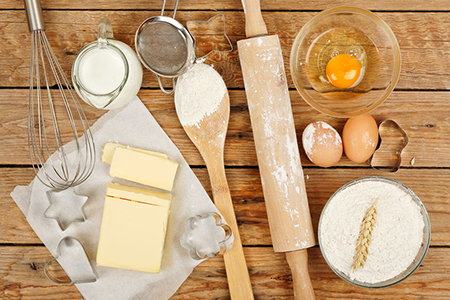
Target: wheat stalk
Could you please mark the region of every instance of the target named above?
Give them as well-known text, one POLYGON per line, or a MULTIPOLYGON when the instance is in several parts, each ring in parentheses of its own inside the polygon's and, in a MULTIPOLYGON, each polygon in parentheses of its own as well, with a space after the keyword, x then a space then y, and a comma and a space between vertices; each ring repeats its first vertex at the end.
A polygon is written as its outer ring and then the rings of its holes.
POLYGON ((377 214, 377 210, 376 206, 378 201, 378 196, 375 201, 371 207, 367 210, 361 225, 359 235, 356 244, 356 252, 353 259, 354 259, 352 266, 353 273, 360 267, 363 267, 367 258, 369 246, 372 240, 372 232, 376 222, 377 214))

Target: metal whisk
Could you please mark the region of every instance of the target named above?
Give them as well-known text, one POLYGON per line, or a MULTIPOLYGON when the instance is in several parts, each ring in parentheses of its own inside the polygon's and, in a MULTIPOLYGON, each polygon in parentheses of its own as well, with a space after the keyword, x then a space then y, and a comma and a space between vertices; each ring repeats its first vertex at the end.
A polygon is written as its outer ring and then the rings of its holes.
POLYGON ((31 37, 30 87, 29 94, 28 139, 30 155, 34 170, 40 181, 47 186, 55 190, 63 190, 80 184, 86 180, 92 172, 95 160, 95 147, 93 137, 88 123, 77 96, 67 79, 47 39, 45 32, 45 27, 39 0, 24 0, 31 37), (69 141, 73 141, 65 147, 63 146, 69 141))

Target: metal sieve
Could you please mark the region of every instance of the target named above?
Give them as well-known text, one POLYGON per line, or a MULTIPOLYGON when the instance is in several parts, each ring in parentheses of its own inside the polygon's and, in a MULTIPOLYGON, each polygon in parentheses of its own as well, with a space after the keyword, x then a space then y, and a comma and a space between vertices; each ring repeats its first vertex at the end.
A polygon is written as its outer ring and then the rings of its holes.
POLYGON ((175 86, 175 78, 186 72, 195 60, 195 44, 194 39, 188 30, 180 23, 174 19, 175 17, 178 4, 178 0, 176 2, 172 17, 163 16, 166 0, 164 0, 161 15, 149 18, 142 23, 137 30, 135 38, 135 43, 138 57, 145 67, 157 75, 159 85, 162 91, 168 94, 173 93, 175 86), (172 78, 174 88, 168 91, 163 88, 160 77, 172 78))
POLYGON ((174 19, 175 17, 179 0, 176 1, 172 17, 164 16, 166 0, 164 0, 161 15, 148 18, 141 24, 137 30, 135 38, 136 52, 142 64, 149 70, 157 75, 159 86, 162 91, 167 94, 172 94, 175 89, 175 78, 185 73, 193 64, 198 59, 202 59, 214 52, 231 52, 233 47, 225 31, 225 18, 223 14, 219 14, 206 21, 189 21, 192 22, 208 22, 218 16, 224 17, 224 34, 230 46, 230 50, 223 51, 213 50, 202 57, 196 59, 195 50, 195 39, 188 29, 187 29, 180 23, 174 19), (172 90, 165 90, 161 81, 161 77, 172 78, 173 86, 172 90))

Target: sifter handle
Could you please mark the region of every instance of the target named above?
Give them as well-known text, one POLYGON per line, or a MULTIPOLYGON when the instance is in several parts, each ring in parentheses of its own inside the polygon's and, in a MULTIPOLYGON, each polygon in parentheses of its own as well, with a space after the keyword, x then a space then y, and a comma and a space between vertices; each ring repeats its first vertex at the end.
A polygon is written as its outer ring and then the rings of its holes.
POLYGON ((26 13, 30 32, 40 30, 45 30, 45 26, 43 18, 42 11, 39 0, 24 0, 25 8, 26 13))
POLYGON ((245 17, 245 26, 246 35, 248 38, 256 36, 264 35, 268 34, 267 28, 262 17, 260 6, 260 0, 242 0, 242 4, 244 9, 245 17))
POLYGON ((161 79, 162 78, 158 75, 156 75, 158 80, 159 86, 160 88, 164 93, 169 95, 174 93, 176 84, 175 79, 176 78, 172 78, 173 87, 172 90, 166 90, 163 86, 161 79))

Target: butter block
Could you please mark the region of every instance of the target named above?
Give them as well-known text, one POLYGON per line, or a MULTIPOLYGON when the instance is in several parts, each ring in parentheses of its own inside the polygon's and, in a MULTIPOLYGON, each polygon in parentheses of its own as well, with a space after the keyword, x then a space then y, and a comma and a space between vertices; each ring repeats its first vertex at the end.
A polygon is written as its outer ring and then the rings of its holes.
POLYGON ((136 151, 159 157, 168 159, 168 157, 166 154, 142 149, 130 147, 122 145, 115 143, 109 142, 108 141, 103 148, 103 152, 101 160, 105 163, 110 164, 111 164, 112 158, 114 153, 117 148, 125 148, 136 151))
POLYGON ((116 148, 111 162, 110 173, 111 176, 131 181, 169 191, 173 190, 172 189, 178 165, 175 161, 140 152, 125 148, 116 148))
POLYGON ((97 252, 97 265, 102 266, 120 268, 151 273, 157 273, 160 271, 169 212, 170 199, 157 197, 154 192, 110 183, 107 189, 97 252))
POLYGON ((156 205, 163 207, 169 208, 171 198, 171 194, 142 189, 133 187, 126 186, 115 183, 110 183, 109 182, 107 196, 119 198, 139 202, 156 205))

